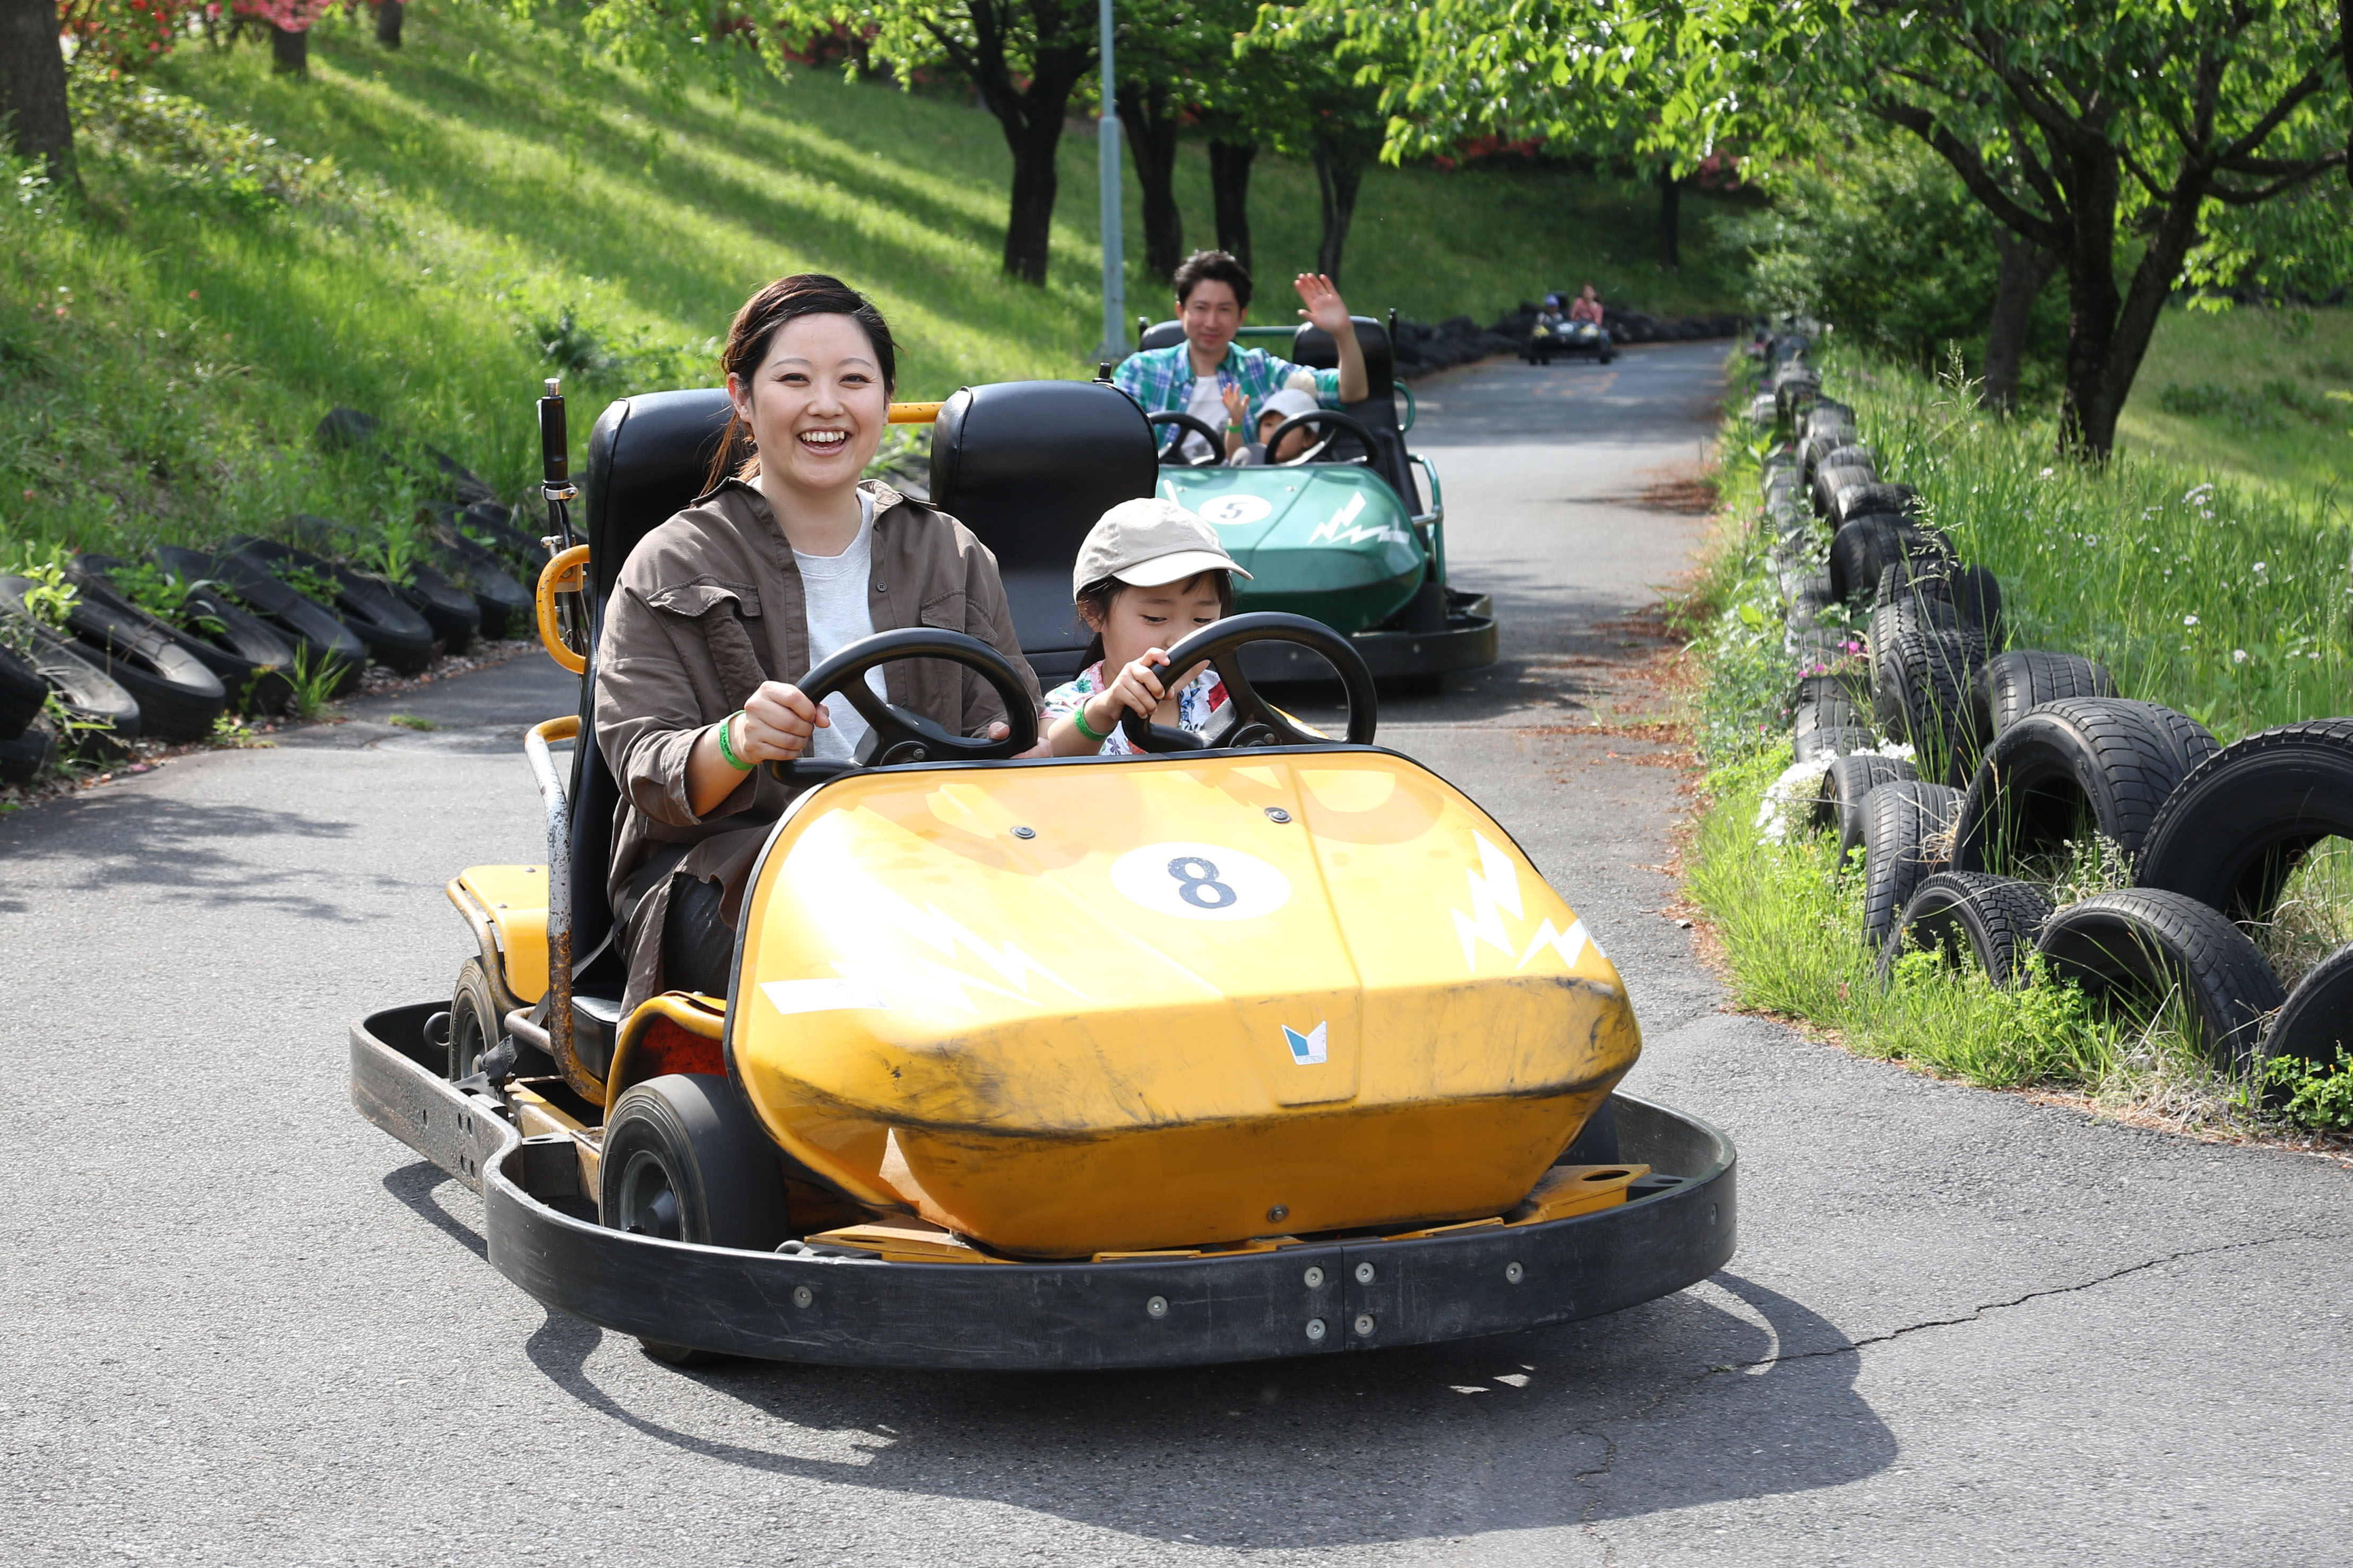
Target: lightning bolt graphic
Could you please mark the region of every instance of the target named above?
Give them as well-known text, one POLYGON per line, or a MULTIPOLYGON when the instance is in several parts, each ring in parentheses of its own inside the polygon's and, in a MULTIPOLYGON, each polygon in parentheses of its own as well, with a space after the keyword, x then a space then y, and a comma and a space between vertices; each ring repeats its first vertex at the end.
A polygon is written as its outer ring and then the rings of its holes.
POLYGON ((1465 872, 1471 893, 1472 914, 1452 911, 1455 928, 1462 947, 1467 966, 1476 972, 1475 942, 1483 942, 1508 958, 1517 956, 1498 911, 1507 910, 1515 920, 1524 916, 1516 868, 1510 858, 1475 830, 1472 835, 1481 858, 1481 870, 1465 872))

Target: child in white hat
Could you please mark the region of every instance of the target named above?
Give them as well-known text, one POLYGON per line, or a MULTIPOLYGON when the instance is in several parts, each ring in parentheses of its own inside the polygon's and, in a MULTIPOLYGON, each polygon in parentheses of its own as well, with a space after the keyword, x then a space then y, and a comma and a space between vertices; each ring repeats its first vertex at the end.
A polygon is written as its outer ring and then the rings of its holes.
POLYGON ((1042 706, 1047 750, 1055 756, 1135 754, 1119 728, 1122 715, 1132 710, 1152 722, 1201 732, 1228 699, 1222 683, 1206 664, 1175 675, 1166 670, 1168 647, 1231 612, 1233 575, 1250 577, 1227 552, 1209 522, 1171 500, 1151 498, 1122 502, 1103 514, 1082 545, 1073 574, 1075 609, 1093 635, 1082 672, 1045 695, 1042 706))

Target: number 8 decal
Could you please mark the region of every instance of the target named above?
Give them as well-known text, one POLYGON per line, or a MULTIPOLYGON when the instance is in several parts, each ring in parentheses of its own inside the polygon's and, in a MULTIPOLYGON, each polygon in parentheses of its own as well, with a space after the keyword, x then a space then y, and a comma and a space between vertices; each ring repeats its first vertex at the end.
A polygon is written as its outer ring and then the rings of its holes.
POLYGON ((1240 897, 1232 888, 1218 880, 1218 868, 1215 863, 1198 856, 1182 856, 1170 860, 1167 866, 1168 874, 1179 882, 1178 895, 1187 903, 1203 910, 1219 910, 1230 907, 1240 897))
POLYGON ((1291 882, 1284 873, 1263 858, 1229 845, 1179 841, 1143 845, 1119 856, 1109 870, 1114 889, 1140 907, 1157 915, 1188 921, 1235 921, 1257 920, 1284 908, 1292 895, 1291 882))

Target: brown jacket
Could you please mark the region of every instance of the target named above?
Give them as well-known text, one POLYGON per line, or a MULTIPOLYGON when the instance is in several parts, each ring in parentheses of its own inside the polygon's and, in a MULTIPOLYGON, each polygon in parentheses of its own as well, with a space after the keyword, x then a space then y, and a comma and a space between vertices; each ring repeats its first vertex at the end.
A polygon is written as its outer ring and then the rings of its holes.
MULTIPOLYGON (((690 846, 677 869, 725 887, 729 918, 736 918, 751 863, 795 791, 759 767, 705 816, 694 816, 686 798, 686 760, 700 731, 742 707, 763 679, 798 680, 811 668, 803 586, 790 547, 765 497, 752 485, 733 478, 649 533, 629 555, 604 614, 595 694, 596 741, 620 791, 609 886, 616 911, 628 914, 627 1008, 661 990, 660 936, 670 879, 637 890, 634 911, 624 908, 631 879, 671 846, 690 846)), ((871 611, 876 632, 922 626, 964 632, 1003 651, 1023 678, 1033 709, 1039 699, 1037 679, 1022 658, 994 556, 955 518, 870 479, 861 486, 874 500, 871 611)), ((997 692, 976 672, 937 659, 890 664, 883 676, 889 700, 959 734, 976 734, 1006 715, 997 692)))

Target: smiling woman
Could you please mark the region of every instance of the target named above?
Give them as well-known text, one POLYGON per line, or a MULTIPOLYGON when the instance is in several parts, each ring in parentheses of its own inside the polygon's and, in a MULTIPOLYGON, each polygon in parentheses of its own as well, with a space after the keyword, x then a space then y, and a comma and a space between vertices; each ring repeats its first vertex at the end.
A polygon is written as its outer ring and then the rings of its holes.
MULTIPOLYGON (((1034 709, 1038 685, 1022 658, 993 557, 959 521, 880 482, 859 480, 887 425, 897 350, 884 319, 865 298, 830 276, 800 273, 767 284, 737 312, 722 358, 733 412, 703 497, 649 533, 629 556, 604 616, 594 695, 596 740, 627 802, 612 862, 609 894, 627 937, 629 975, 624 1010, 665 988, 725 994, 744 882, 769 827, 799 787, 761 769, 762 763, 851 762, 867 725, 846 702, 829 711, 794 683, 844 648, 881 631, 923 626, 962 633, 993 645, 1018 669, 1034 709)), ((1007 734, 1002 700, 974 671, 934 660, 896 664, 865 677, 874 694, 961 735, 1007 734)))

